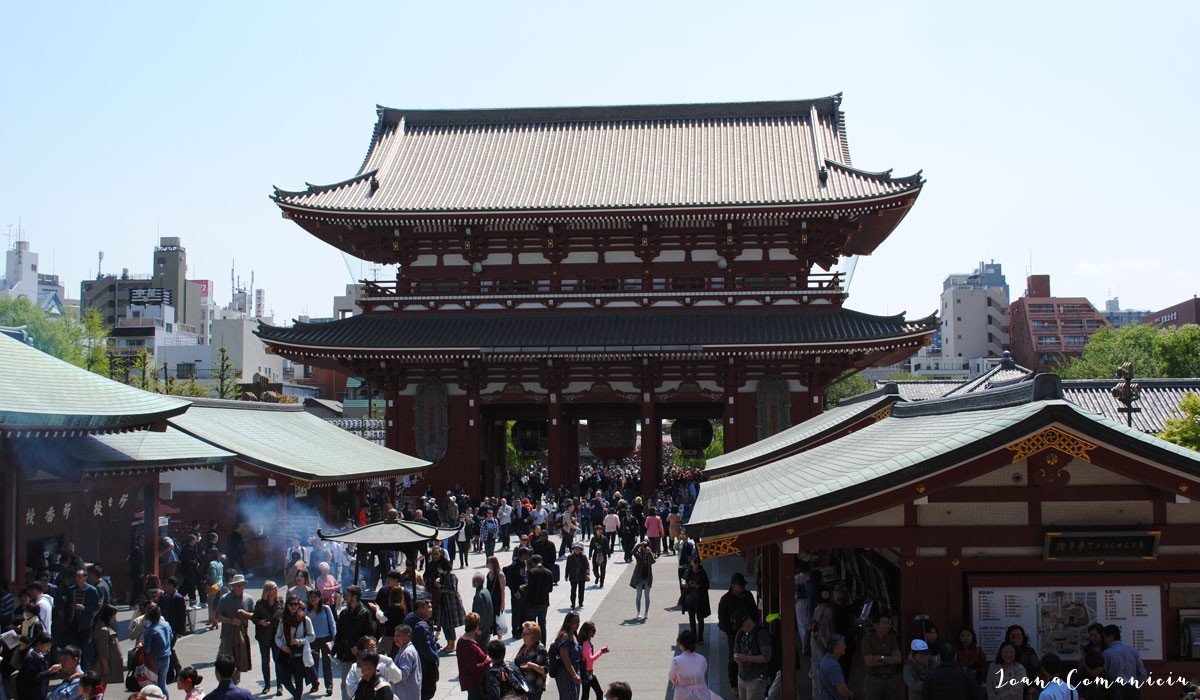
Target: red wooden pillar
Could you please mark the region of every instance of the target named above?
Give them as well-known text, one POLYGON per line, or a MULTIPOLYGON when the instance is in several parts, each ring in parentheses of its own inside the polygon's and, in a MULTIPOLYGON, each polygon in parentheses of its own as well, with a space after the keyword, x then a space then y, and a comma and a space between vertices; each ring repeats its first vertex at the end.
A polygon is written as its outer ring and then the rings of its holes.
POLYGON ((662 472, 661 461, 662 428, 661 421, 656 414, 655 406, 652 402, 644 401, 642 405, 641 420, 641 459, 640 470, 642 477, 642 495, 645 499, 660 485, 662 472))
POLYGON ((796 665, 797 623, 795 612, 796 596, 794 571, 795 567, 795 553, 789 553, 789 549, 798 549, 799 541, 793 541, 795 547, 789 547, 788 541, 779 544, 778 577, 778 584, 780 596, 779 613, 781 617, 781 651, 782 689, 781 697, 794 698, 796 694, 797 669, 796 665))
POLYGON ((387 447, 407 455, 416 456, 416 443, 413 425, 415 421, 415 396, 401 395, 397 390, 393 392, 394 406, 391 407, 387 435, 387 447))

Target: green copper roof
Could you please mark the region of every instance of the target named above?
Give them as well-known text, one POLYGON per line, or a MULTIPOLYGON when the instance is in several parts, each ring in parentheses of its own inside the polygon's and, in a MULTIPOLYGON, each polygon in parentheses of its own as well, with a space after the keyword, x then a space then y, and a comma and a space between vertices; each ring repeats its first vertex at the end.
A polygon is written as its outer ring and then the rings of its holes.
POLYGON ((429 462, 382 447, 339 428, 307 412, 298 404, 268 404, 252 402, 198 399, 186 414, 172 418, 170 422, 174 427, 224 450, 235 453, 242 461, 283 477, 324 485, 386 478, 416 472, 431 466, 429 462))
POLYGON ((153 470, 218 466, 232 460, 235 455, 169 427, 166 431, 141 430, 99 435, 80 435, 48 441, 38 440, 35 449, 27 449, 26 444, 33 445, 29 440, 14 440, 14 449, 28 466, 74 480, 84 476, 95 477, 142 472, 153 470))
POLYGON ((99 432, 138 428, 162 423, 166 418, 185 412, 190 402, 173 397, 150 393, 113 381, 53 357, 0 333, 0 429, 10 434, 64 431, 99 432))
POLYGON ((835 441, 703 484, 687 525, 690 532, 701 537, 715 537, 756 530, 835 508, 903 485, 1001 448, 1013 441, 1052 424, 1061 424, 1095 441, 1109 443, 1139 458, 1200 477, 1200 454, 1101 417, 1060 398, 1034 398, 1020 402, 997 400, 993 397, 1014 396, 1014 391, 996 390, 966 397, 895 405, 891 416, 835 441))

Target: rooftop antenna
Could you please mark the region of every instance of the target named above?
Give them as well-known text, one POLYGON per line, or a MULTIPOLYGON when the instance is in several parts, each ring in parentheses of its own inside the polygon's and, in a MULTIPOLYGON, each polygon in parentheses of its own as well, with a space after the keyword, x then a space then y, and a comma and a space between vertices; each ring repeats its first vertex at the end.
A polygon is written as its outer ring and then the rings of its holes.
POLYGON ((98 252, 98 255, 97 279, 101 278, 102 272, 102 265, 104 257, 104 253, 102 250, 98 252))

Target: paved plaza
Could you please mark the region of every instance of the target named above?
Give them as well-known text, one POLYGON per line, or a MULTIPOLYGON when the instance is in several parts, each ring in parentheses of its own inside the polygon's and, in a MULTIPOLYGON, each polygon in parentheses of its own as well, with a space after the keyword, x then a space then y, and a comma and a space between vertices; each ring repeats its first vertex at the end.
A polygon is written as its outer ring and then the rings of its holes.
MULTIPOLYGON (((605 588, 588 583, 581 619, 594 621, 598 628, 596 644, 610 646, 611 652, 596 662, 596 675, 604 686, 613 681, 622 680, 630 684, 637 698, 672 698, 667 676, 671 660, 675 654, 675 638, 679 631, 687 627, 687 617, 674 607, 678 598, 676 559, 674 555, 660 557, 654 568, 655 583, 652 592, 652 610, 646 622, 636 621, 633 589, 629 585, 631 570, 618 551, 611 561, 605 588)), ((716 628, 716 603, 726 589, 729 577, 743 565, 738 557, 726 557, 706 563, 713 580, 713 588, 710 592, 713 616, 709 617, 702 653, 710 659, 709 686, 724 697, 730 697, 723 670, 726 651, 724 637, 716 628)), ((196 666, 205 678, 204 686, 207 690, 215 685, 212 666, 219 640, 219 632, 203 630, 207 610, 198 610, 198 632, 180 639, 176 648, 182 664, 196 666)), ((456 658, 451 655, 442 657, 437 698, 462 698, 464 694, 459 685, 456 658)), ((569 587, 561 582, 552 592, 548 634, 551 638, 570 607, 569 587)), ((471 554, 467 569, 455 569, 461 595, 468 610, 473 593, 471 579, 473 573, 485 571, 483 554, 471 554)), ((241 679, 241 685, 256 693, 262 691, 262 674, 256 645, 252 650, 254 668, 241 679)), ((265 577, 256 574, 246 592, 258 600, 265 577)), ((123 633, 132 617, 132 610, 123 610, 120 615, 123 633)), ((505 639, 511 654, 521 645, 519 640, 505 639)), ((499 552, 502 565, 511 561, 511 552, 499 552)), ((557 693, 551 681, 546 698, 556 697, 557 693)), ((125 640, 121 646, 127 650, 132 644, 125 640)))

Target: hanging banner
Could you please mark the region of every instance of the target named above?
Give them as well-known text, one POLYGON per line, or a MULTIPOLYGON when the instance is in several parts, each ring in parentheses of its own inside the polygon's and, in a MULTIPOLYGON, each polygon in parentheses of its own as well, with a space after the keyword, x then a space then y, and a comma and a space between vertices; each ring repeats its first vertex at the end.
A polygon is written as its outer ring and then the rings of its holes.
POLYGON ((1039 655, 1054 653, 1066 660, 1078 660, 1088 640, 1087 627, 1093 623, 1117 625, 1121 629, 1123 642, 1134 648, 1145 660, 1163 659, 1162 642, 1161 592, 1157 586, 1096 587, 972 587, 971 592, 973 621, 981 648, 991 656, 998 649, 1009 625, 1020 625, 1030 637, 1030 643, 1039 655))

